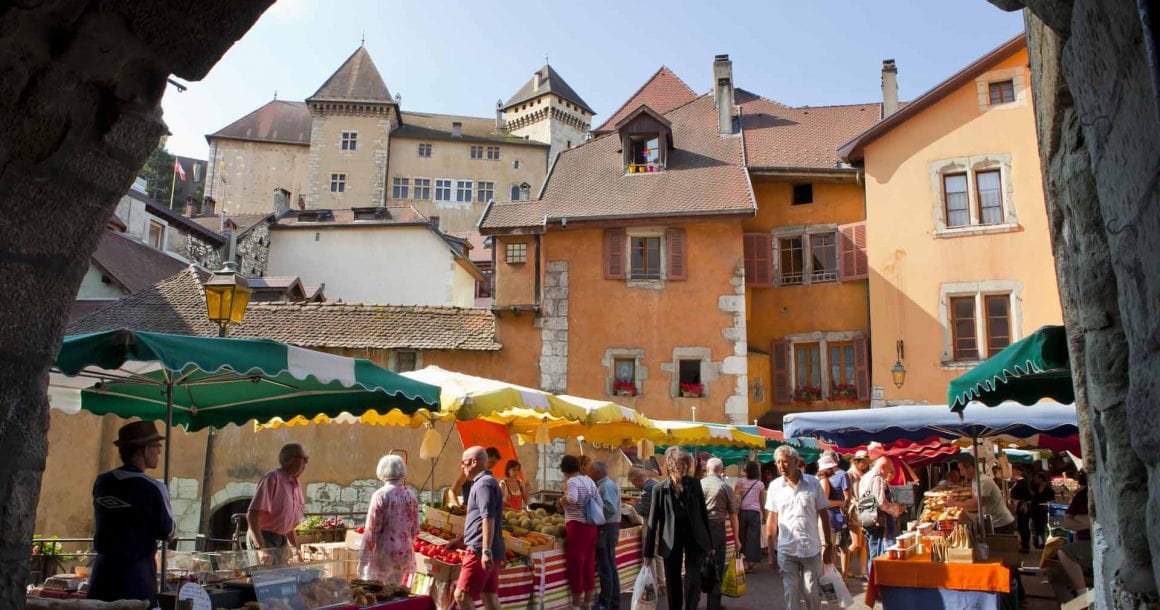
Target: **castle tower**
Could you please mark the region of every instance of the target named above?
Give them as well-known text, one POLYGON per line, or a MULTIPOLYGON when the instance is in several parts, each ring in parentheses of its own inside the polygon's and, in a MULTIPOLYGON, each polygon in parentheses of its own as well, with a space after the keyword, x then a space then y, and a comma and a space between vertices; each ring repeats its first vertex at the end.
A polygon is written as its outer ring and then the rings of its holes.
POLYGON ((520 88, 502 107, 506 125, 511 134, 550 144, 548 159, 549 167, 560 151, 583 143, 591 127, 591 120, 595 113, 550 65, 546 64, 534 73, 531 79, 520 88))
POLYGON ((382 206, 386 199, 386 172, 390 131, 402 123, 398 106, 365 48, 360 46, 318 90, 306 100, 311 117, 310 149, 307 172, 306 203, 308 208, 341 208, 382 206))

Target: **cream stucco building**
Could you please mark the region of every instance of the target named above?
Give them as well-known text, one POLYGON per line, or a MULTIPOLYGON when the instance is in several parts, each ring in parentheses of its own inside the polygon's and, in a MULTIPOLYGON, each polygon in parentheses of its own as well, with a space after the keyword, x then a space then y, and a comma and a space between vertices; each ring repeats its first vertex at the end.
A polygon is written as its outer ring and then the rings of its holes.
POLYGON ((402 111, 400 97, 393 96, 366 49, 360 46, 305 102, 274 100, 207 137, 209 152, 206 192, 227 214, 281 212, 291 209, 332 209, 408 205, 437 222, 444 231, 472 231, 489 200, 528 199, 537 192, 556 153, 585 141, 594 112, 551 66, 543 66, 505 103, 497 103, 494 119, 402 111))

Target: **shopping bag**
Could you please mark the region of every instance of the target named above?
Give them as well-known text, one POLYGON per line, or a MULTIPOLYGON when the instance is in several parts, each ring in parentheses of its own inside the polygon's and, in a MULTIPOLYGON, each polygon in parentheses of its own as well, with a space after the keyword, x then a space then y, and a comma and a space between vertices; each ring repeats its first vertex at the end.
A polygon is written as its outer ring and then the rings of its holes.
POLYGON ((746 592, 746 584, 743 560, 740 558, 735 558, 729 561, 723 577, 721 589, 722 595, 730 597, 742 597, 746 592))
POLYGON ((652 561, 646 559, 635 582, 630 610, 655 610, 657 606, 658 596, 657 588, 652 566, 652 561))
POLYGON ((819 585, 821 592, 823 601, 833 604, 837 604, 842 608, 846 608, 854 604, 854 600, 849 591, 842 576, 833 564, 826 564, 823 568, 823 572, 819 579, 819 585))

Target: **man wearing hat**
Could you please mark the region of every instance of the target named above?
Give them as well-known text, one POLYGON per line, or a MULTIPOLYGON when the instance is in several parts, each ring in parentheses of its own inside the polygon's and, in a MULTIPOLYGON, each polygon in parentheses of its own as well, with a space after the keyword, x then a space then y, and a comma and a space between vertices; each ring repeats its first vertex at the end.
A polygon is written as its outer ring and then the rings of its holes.
POLYGON ((145 600, 156 607, 157 581, 155 558, 158 542, 173 538, 174 524, 167 490, 163 483, 147 476, 143 471, 157 467, 165 437, 159 433, 154 421, 138 421, 121 426, 115 443, 123 463, 119 468, 99 475, 93 487, 95 524, 94 545, 96 555, 89 584, 88 598, 102 601, 145 600))

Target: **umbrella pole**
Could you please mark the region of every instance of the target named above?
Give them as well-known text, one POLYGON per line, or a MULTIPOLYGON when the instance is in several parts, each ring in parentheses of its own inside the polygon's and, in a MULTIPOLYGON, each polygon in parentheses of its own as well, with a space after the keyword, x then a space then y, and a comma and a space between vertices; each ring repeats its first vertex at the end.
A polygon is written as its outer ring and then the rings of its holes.
MULTIPOLYGON (((166 413, 164 454, 163 477, 164 488, 168 494, 170 479, 170 460, 172 437, 173 383, 167 372, 166 377, 166 413)), ((159 592, 163 592, 165 588, 165 580, 167 564, 168 538, 163 543, 161 552, 159 592)), ((170 499, 166 498, 164 502, 168 505, 170 499)))
POLYGON ((972 436, 975 465, 975 492, 978 520, 980 538, 985 538, 986 533, 984 525, 984 515, 982 509, 981 486, 981 474, 979 468, 979 436, 976 434, 972 436))

